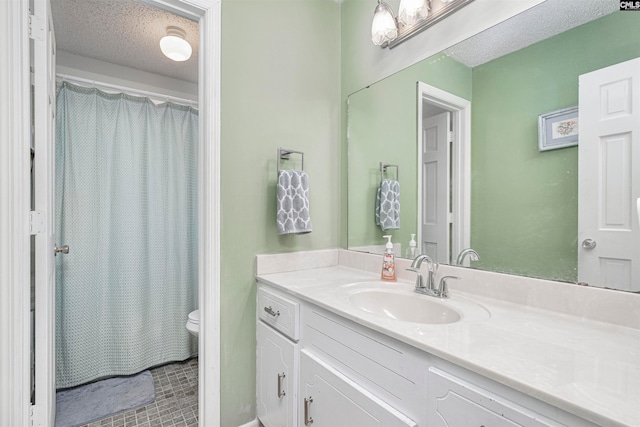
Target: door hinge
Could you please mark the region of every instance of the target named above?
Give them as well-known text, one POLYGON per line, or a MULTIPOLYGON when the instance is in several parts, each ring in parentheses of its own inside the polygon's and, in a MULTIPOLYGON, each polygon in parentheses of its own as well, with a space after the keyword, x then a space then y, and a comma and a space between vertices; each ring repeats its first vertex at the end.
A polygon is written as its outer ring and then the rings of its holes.
POLYGON ((44 40, 45 32, 45 28, 44 23, 37 15, 29 14, 28 19, 28 28, 29 38, 35 40, 44 40))
POLYGON ((30 417, 29 424, 31 427, 34 427, 36 423, 35 422, 35 407, 34 405, 30 405, 30 409, 29 414, 30 417))
POLYGON ((29 230, 31 235, 35 235, 44 232, 45 227, 44 220, 44 216, 43 212, 39 211, 30 211, 29 216, 29 230))
POLYGON ((454 141, 454 133, 453 131, 449 131, 448 134, 448 141, 449 143, 453 143, 454 141))

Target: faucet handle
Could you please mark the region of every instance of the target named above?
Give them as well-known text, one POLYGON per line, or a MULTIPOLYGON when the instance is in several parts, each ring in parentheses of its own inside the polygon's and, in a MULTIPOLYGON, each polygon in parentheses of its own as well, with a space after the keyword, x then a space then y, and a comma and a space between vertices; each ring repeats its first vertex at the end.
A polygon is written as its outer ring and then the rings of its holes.
POLYGON ((406 269, 407 271, 411 271, 416 273, 417 274, 416 281, 416 286, 415 284, 416 289, 424 287, 422 273, 420 269, 415 267, 411 267, 406 269))
POLYGON ((454 276, 445 276, 443 277, 442 277, 439 284, 438 293, 440 298, 447 298, 449 297, 448 292, 448 285, 447 280, 452 279, 460 280, 460 277, 454 276))

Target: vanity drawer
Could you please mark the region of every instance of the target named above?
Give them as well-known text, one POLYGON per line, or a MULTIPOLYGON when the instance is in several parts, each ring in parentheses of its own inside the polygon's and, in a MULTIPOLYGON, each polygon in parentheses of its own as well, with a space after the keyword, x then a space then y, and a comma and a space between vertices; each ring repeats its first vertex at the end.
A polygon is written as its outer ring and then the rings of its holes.
POLYGON ((262 320, 294 341, 299 341, 299 322, 299 318, 300 308, 298 303, 264 288, 260 287, 257 292, 257 317, 262 320))

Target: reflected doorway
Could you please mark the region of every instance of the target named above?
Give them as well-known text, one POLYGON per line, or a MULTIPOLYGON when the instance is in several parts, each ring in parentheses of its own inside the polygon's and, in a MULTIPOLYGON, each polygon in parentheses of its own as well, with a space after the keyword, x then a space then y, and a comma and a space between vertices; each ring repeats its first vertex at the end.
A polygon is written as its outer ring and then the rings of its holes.
POLYGON ((422 82, 418 82, 417 112, 418 158, 418 242, 421 253, 426 254, 439 263, 453 264, 456 256, 461 250, 470 246, 470 156, 471 102, 467 100, 422 82))

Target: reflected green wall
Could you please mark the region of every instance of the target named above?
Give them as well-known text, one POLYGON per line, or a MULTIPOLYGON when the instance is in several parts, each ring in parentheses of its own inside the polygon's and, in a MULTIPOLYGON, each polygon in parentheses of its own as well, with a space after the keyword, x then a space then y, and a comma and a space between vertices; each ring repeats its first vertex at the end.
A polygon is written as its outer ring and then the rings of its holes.
POLYGON ((573 282, 577 280, 577 224, 578 152, 577 147, 538 152, 537 115, 578 104, 578 75, 640 56, 639 14, 616 12, 602 18, 473 69, 472 140, 472 178, 471 245, 480 253, 482 260, 477 266, 484 269, 573 282))
MULTIPOLYGON (((417 164, 416 160, 417 116, 417 82, 421 81, 466 99, 471 99, 471 69, 443 55, 436 55, 386 79, 368 88, 362 89, 349 97, 348 113, 349 121, 348 175, 350 192, 348 200, 349 234, 349 246, 380 245, 386 242, 382 235, 391 234, 393 243, 402 243, 402 251, 407 248, 411 233, 417 233, 417 164), (380 161, 398 165, 400 170, 401 206, 401 229, 384 232, 375 223, 374 209, 377 189, 381 178, 379 167, 380 161)), ((395 179, 395 167, 385 177, 395 179)))
POLYGON ((340 98, 340 3, 329 0, 222 0, 221 145, 221 189, 222 193, 221 244, 221 427, 236 427, 255 419, 255 254, 334 248, 339 245, 339 178, 340 98), (308 235, 278 237, 275 226, 276 149, 281 146, 305 151, 305 168, 310 178, 310 209, 314 231, 308 235))

